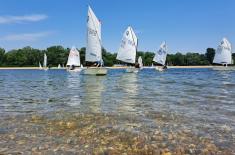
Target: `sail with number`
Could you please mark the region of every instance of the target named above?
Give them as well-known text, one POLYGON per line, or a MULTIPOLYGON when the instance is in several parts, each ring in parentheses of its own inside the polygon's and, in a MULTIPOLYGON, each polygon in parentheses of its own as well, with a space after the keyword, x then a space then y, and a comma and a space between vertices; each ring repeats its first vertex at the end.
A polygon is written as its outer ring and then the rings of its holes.
POLYGON ((74 67, 79 66, 81 65, 80 62, 80 54, 78 50, 74 47, 72 47, 70 51, 67 63, 67 66, 76 66, 74 67))
POLYGON ((124 33, 122 39, 120 47, 118 51, 117 58, 117 59, 127 63, 131 63, 133 64, 135 63, 137 48, 138 44, 138 40, 137 37, 134 32, 132 28, 129 26, 124 33))
POLYGON ((86 51, 85 60, 89 62, 94 62, 101 61, 102 57, 102 53, 101 36, 101 24, 97 17, 96 16, 93 11, 89 5, 88 10, 87 28, 87 42, 86 51))
POLYGON ((43 67, 46 68, 47 66, 47 56, 45 52, 44 54, 44 58, 43 67))
POLYGON ((215 57, 214 58, 213 63, 218 64, 232 64, 232 47, 229 41, 225 38, 223 38, 215 53, 215 57))
POLYGON ((153 59, 153 61, 159 64, 164 65, 165 65, 167 54, 167 47, 166 42, 163 42, 160 46, 160 48, 156 53, 153 59))
POLYGON ((138 61, 139 67, 142 68, 143 66, 142 58, 143 57, 139 56, 138 61))

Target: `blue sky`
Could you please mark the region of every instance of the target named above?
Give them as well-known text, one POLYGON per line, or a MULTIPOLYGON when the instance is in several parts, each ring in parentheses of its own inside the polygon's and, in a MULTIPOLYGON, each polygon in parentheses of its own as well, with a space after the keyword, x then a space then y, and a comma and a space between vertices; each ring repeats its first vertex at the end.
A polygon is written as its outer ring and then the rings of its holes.
POLYGON ((62 45, 66 47, 70 47, 74 45, 79 48, 86 46, 86 28, 87 4, 91 6, 97 16, 102 22, 102 39, 103 45, 109 52, 116 52, 120 44, 122 34, 129 24, 133 27, 139 39, 139 50, 148 51, 156 51, 162 41, 167 41, 170 53, 183 52, 197 52, 204 53, 207 47, 212 47, 216 48, 218 44, 223 37, 227 37, 232 44, 235 44, 235 0, 141 0, 51 0, 1 0, 0 11, 0 46, 8 50, 15 48, 20 48, 28 45, 37 48, 43 49, 49 46, 56 45, 62 45))

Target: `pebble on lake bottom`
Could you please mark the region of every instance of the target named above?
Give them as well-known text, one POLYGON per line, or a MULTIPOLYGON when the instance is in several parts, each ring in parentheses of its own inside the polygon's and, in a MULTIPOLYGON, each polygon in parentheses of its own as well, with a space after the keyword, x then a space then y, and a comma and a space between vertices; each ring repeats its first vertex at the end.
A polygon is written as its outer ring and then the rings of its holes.
MULTIPOLYGON (((218 147, 211 139, 200 137, 190 129, 178 128, 174 130, 175 124, 172 120, 167 120, 166 116, 162 116, 158 117, 158 121, 161 122, 167 121, 165 123, 155 124, 158 126, 154 129, 149 129, 139 123, 139 120, 129 119, 131 120, 125 120, 128 128, 125 128, 125 124, 116 120, 119 116, 104 114, 77 114, 72 116, 62 115, 63 117, 51 119, 37 115, 24 118, 15 118, 6 122, 1 122, 1 125, 8 126, 10 122, 14 130, 11 130, 7 133, 0 134, 0 154, 8 154, 18 152, 32 152, 35 154, 45 153, 58 154, 64 153, 105 155, 108 154, 112 155, 121 154, 136 155, 134 154, 149 155, 168 155, 199 154, 215 154, 219 152, 222 154, 230 154, 234 153, 233 148, 226 148, 226 149, 218 147)), ((178 126, 180 126, 180 121, 178 126)))

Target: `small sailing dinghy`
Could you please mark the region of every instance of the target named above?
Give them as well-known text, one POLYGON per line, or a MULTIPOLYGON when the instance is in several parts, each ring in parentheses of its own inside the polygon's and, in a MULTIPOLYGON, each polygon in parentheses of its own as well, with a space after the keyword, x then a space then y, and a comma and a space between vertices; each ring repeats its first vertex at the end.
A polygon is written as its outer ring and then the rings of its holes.
POLYGON ((155 69, 159 71, 163 71, 167 69, 167 67, 165 63, 166 63, 167 51, 167 47, 166 42, 163 42, 160 46, 160 48, 156 53, 153 59, 153 61, 160 65, 161 66, 156 66, 156 67, 155 69))
POLYGON ((43 70, 46 70, 44 71, 48 70, 47 63, 47 56, 45 52, 44 54, 44 59, 43 66, 43 70))
POLYGON ((57 68, 60 69, 61 69, 61 65, 59 64, 57 68))
POLYGON ((67 70, 70 71, 79 72, 83 69, 79 66, 81 66, 80 59, 80 54, 78 50, 77 51, 76 47, 73 46, 70 51, 67 63, 66 67, 67 65, 67 70))
POLYGON ((138 59, 139 68, 142 69, 143 69, 143 65, 142 58, 140 55, 138 59))
POLYGON ((101 23, 96 16, 90 6, 88 8, 87 31, 87 44, 86 48, 85 61, 89 64, 88 68, 84 69, 83 74, 88 75, 99 75, 97 76, 105 75, 107 74, 107 70, 106 68, 102 66, 102 53, 101 34, 101 23))
POLYGON ((41 63, 39 61, 39 69, 42 70, 43 69, 41 63))
POLYGON ((215 51, 215 56, 213 60, 213 63, 216 64, 223 65, 221 66, 217 66, 213 67, 213 70, 222 70, 220 71, 227 70, 235 70, 235 67, 228 66, 228 65, 233 64, 232 53, 232 47, 229 41, 225 38, 223 38, 221 42, 217 48, 216 53, 215 51))
MULTIPOLYGON (((125 31, 123 35, 120 47, 118 51, 117 57, 116 59, 126 63, 130 65, 135 65, 138 42, 137 36, 135 34, 132 28, 132 27, 129 26, 125 31)), ((129 66, 126 70, 127 73, 137 73, 138 71, 138 69, 134 67, 129 66)))

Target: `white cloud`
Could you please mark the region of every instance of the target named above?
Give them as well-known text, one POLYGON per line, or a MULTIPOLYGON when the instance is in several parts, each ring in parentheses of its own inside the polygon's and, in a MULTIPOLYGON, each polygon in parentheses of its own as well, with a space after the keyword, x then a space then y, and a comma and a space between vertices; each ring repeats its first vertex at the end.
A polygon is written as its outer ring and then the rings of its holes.
POLYGON ((47 15, 41 14, 34 14, 32 15, 16 16, 0 16, 0 24, 18 23, 31 22, 35 22, 47 19, 48 17, 47 15))
POLYGON ((46 37, 52 34, 54 32, 38 32, 36 33, 31 33, 17 34, 13 34, 2 37, 0 37, 0 40, 3 41, 29 41, 31 42, 36 41, 44 37, 46 37))

